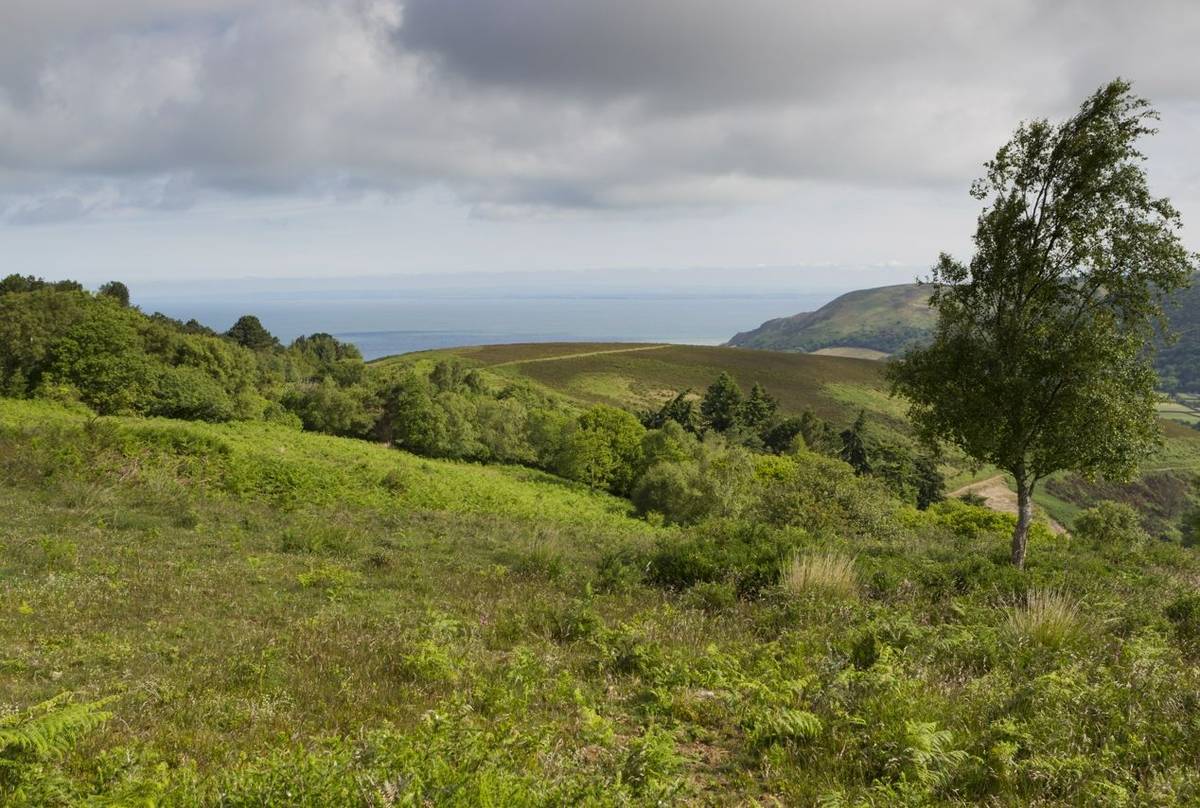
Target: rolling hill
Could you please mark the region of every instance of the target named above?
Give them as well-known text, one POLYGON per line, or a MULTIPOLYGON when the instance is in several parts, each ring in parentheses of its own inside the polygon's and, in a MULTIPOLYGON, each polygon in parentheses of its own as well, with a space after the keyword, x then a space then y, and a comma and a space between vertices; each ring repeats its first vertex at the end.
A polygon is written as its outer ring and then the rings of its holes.
MULTIPOLYGON (((902 284, 854 291, 841 296, 815 311, 767 321, 755 329, 733 335, 727 346, 772 350, 828 353, 878 359, 920 343, 931 334, 936 318, 927 304, 928 288, 918 284, 902 284)), ((1167 311, 1170 329, 1178 335, 1177 340, 1159 345, 1156 365, 1164 390, 1174 393, 1200 394, 1200 280, 1198 276, 1190 288, 1180 293, 1167 311)))
MULTIPOLYGON (((1193 662, 1200 555, 1179 543, 1107 544, 1037 532, 1033 562, 1022 573, 1010 568, 1004 548, 1013 518, 953 501, 917 512, 819 456, 767 460, 763 484, 778 492, 751 519, 667 528, 631 517, 627 502, 530 469, 427 459, 366 442, 255 422, 212 423, 106 416, 51 402, 0 400, 0 803, 7 805, 355 806, 836 804, 957 805, 1089 804, 1114 777, 1140 793, 1165 784, 1190 798, 1200 740, 1190 731, 1200 670, 1193 662), (1019 738, 1021 754, 997 754, 998 738, 1019 738)), ((669 369, 687 362, 684 349, 591 346, 590 356, 508 347, 476 351, 495 373, 572 370, 572 362, 659 361, 669 369)), ((815 401, 845 372, 869 386, 871 364, 828 357, 765 357, 753 369, 806 368, 815 401)), ((696 360, 759 352, 708 349, 696 360)))
POLYGON ((426 361, 452 355, 503 377, 531 381, 582 404, 602 403, 635 410, 659 406, 679 391, 689 389, 700 393, 723 371, 728 372, 747 391, 755 382, 762 383, 778 400, 782 412, 796 415, 807 409, 838 424, 849 423, 859 408, 898 428, 903 427, 903 406, 889 397, 879 364, 865 359, 774 351, 738 350, 729 347, 657 344, 587 343, 533 343, 471 347, 415 353, 378 360, 373 365, 426 361))
POLYGON ((735 347, 810 352, 832 348, 851 348, 868 349, 889 354, 902 350, 926 338, 935 323, 935 317, 927 304, 929 289, 917 284, 902 284, 854 291, 841 296, 815 311, 767 321, 755 329, 735 335, 727 344, 735 347))

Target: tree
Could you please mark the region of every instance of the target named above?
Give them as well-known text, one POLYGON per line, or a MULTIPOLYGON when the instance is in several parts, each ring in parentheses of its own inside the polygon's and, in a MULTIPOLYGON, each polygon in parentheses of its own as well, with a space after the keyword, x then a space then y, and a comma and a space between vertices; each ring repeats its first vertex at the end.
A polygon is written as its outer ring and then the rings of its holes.
POLYGON ((1149 124, 1157 115, 1119 79, 1089 96, 1075 116, 1058 126, 1042 120, 1022 124, 986 167, 986 176, 972 186, 972 196, 985 202, 974 238, 976 253, 968 265, 943 254, 932 273, 932 306, 939 317, 932 344, 912 351, 889 367, 893 390, 909 398, 911 418, 925 439, 954 443, 976 461, 993 464, 1014 477, 1020 514, 1012 538, 1011 563, 1023 567, 1036 483, 1055 471, 1069 469, 1090 477, 1126 478, 1160 441, 1155 416, 1155 378, 1149 355, 1153 325, 1162 323, 1165 298, 1186 284, 1196 261, 1179 240, 1180 217, 1168 200, 1151 196, 1135 142, 1154 131, 1149 124))
POLYGON ((701 415, 707 428, 720 432, 725 432, 737 424, 743 396, 741 390, 730 375, 723 371, 714 383, 708 387, 701 402, 701 415))
POLYGON ((680 425, 690 432, 695 433, 699 432, 699 419, 690 389, 678 393, 657 411, 647 411, 640 416, 641 423, 648 429, 659 429, 669 423, 674 422, 680 425))
POLYGON ((254 351, 260 351, 271 350, 279 347, 279 341, 264 327, 259 319, 253 315, 243 315, 236 322, 224 335, 242 346, 254 351))
POLYGON ((763 428, 774 416, 778 407, 778 401, 768 393, 757 381, 753 386, 748 397, 741 405, 738 411, 738 419, 741 424, 751 429, 757 430, 763 428))
POLYGON ((572 429, 567 432, 557 469, 562 476, 581 481, 593 487, 607 489, 619 495, 627 495, 642 464, 642 439, 646 431, 635 416, 622 410, 604 405, 594 405, 578 417, 572 429))
POLYGON ((122 306, 127 308, 130 304, 130 293, 128 287, 123 283, 119 281, 110 281, 99 287, 98 292, 99 296, 109 297, 117 301, 122 306))
POLYGON ((919 510, 926 510, 929 506, 945 499, 945 479, 938 466, 937 459, 929 455, 919 455, 913 461, 916 492, 916 505, 919 510))
POLYGON ((865 441, 865 428, 866 420, 865 411, 861 410, 851 427, 843 431, 840 436, 842 444, 840 455, 841 459, 852 467, 856 475, 865 475, 871 473, 871 466, 865 441))

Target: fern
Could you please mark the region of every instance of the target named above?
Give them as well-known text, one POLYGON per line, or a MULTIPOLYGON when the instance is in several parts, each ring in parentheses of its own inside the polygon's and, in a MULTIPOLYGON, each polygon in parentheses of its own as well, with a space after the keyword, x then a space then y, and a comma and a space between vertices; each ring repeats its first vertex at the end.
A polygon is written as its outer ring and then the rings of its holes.
POLYGON ((916 779, 922 784, 933 787, 942 787, 948 784, 954 770, 968 758, 966 751, 952 748, 953 734, 948 730, 938 730, 936 722, 907 721, 905 734, 906 750, 915 771, 916 779))
POLYGON ((109 719, 112 715, 102 709, 112 698, 86 703, 71 703, 72 693, 65 692, 20 714, 0 718, 0 768, 5 768, 25 762, 42 759, 65 753, 81 737, 109 719))
POLYGON ((774 744, 800 743, 813 740, 820 734, 823 728, 820 719, 810 712, 786 708, 778 708, 764 711, 754 717, 750 734, 751 745, 757 749, 774 744))

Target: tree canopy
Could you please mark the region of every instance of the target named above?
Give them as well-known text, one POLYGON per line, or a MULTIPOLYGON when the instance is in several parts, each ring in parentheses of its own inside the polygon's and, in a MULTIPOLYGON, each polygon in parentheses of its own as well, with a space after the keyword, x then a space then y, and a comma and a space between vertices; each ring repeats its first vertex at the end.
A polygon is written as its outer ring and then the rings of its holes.
POLYGON ((1120 79, 1091 94, 1073 117, 1057 126, 1043 119, 1022 124, 986 167, 986 175, 972 186, 972 196, 986 203, 976 225, 974 258, 965 264, 943 253, 929 278, 938 323, 932 344, 912 351, 889 368, 894 390, 909 398, 911 418, 926 439, 954 443, 976 460, 1006 470, 1016 482, 1020 513, 1012 544, 1012 563, 1023 566, 1035 484, 1048 475, 1067 468, 1089 476, 1127 477, 1156 447, 1159 439, 1155 408, 1155 377, 1150 355, 1154 325, 1162 323, 1164 300, 1187 283, 1197 261, 1180 242, 1181 217, 1168 200, 1151 195, 1136 142, 1152 132, 1156 113, 1120 79))

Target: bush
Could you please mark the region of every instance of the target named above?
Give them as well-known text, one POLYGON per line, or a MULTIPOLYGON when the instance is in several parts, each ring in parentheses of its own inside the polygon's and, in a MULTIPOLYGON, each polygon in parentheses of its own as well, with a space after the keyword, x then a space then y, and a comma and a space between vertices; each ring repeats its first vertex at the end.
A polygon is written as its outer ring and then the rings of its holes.
POLYGON ((801 450, 790 456, 755 458, 759 493, 752 511, 757 518, 776 526, 797 526, 815 534, 833 532, 845 535, 877 535, 890 528, 897 504, 877 481, 855 476, 851 468, 843 462, 819 455, 807 450, 801 450))
POLYGON ((775 530, 764 526, 732 521, 723 521, 709 524, 694 531, 685 538, 672 537, 660 540, 648 563, 646 580, 653 585, 668 589, 683 590, 702 583, 727 582, 742 596, 753 596, 779 580, 781 559, 805 538, 805 534, 775 530))
POLYGON ((581 415, 567 432, 556 464, 556 470, 563 476, 621 495, 629 494, 642 463, 642 440, 646 431, 637 418, 628 412, 604 405, 596 405, 581 415))
POLYGON ((1148 541, 1149 537, 1142 527, 1140 517, 1137 511, 1127 504, 1105 500, 1082 512, 1075 520, 1073 532, 1077 538, 1088 543, 1096 549, 1123 550, 1135 550, 1143 546, 1148 541))
POLYGON ((708 613, 718 613, 732 608, 737 600, 737 593, 733 586, 724 582, 708 582, 696 584, 688 591, 687 604, 692 607, 708 613))
POLYGON ((733 518, 741 515, 753 506, 756 483, 754 457, 743 448, 730 445, 720 438, 686 446, 692 456, 681 460, 664 460, 654 463, 638 480, 630 496, 640 514, 658 513, 669 524, 694 524, 710 517, 733 518))
POLYGON ((1179 643, 1190 653, 1200 649, 1200 593, 1187 593, 1177 598, 1166 608, 1165 613, 1172 624, 1179 643))

